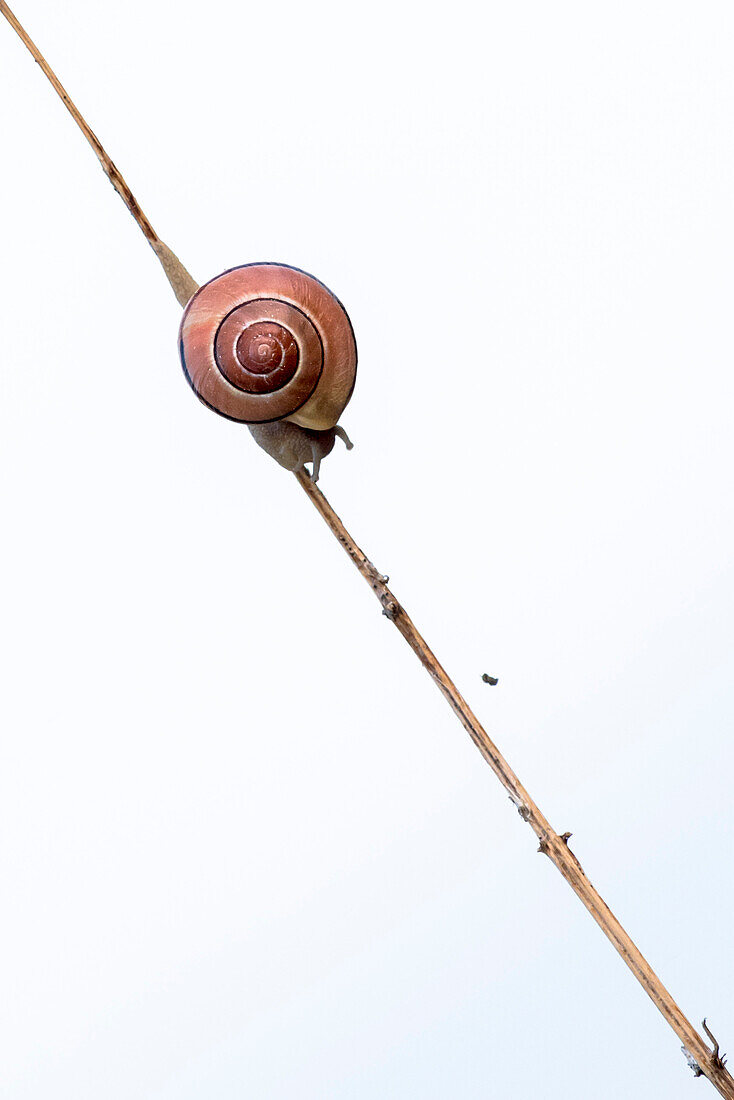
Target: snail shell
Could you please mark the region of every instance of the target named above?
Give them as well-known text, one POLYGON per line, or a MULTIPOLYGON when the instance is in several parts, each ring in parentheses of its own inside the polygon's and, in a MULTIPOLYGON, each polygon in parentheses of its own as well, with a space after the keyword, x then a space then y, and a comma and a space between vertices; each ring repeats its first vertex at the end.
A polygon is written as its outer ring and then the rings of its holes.
POLYGON ((186 306, 180 327, 180 354, 185 375, 202 402, 221 415, 248 424, 261 424, 285 419, 304 428, 320 431, 334 427, 352 395, 356 375, 357 353, 352 325, 341 303, 321 282, 299 269, 281 264, 257 263, 230 269, 199 288, 186 306))

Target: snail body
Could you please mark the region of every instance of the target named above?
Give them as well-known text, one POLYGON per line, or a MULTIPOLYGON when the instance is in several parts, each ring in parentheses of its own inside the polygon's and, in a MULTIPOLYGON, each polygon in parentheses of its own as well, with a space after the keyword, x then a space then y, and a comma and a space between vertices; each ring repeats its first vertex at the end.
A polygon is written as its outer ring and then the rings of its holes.
POLYGON ((337 422, 352 395, 356 375, 357 353, 351 322, 341 303, 321 282, 299 269, 279 264, 257 263, 231 269, 198 288, 186 305, 181 323, 179 345, 184 374, 202 402, 222 416, 247 424, 258 444, 288 470, 299 470, 306 461, 313 462, 313 476, 316 480, 320 461, 332 450, 337 434, 351 445, 337 422))
POLYGON ((318 481, 321 460, 332 451, 337 436, 344 441, 347 449, 351 449, 353 445, 343 428, 339 426, 320 431, 303 428, 286 420, 282 421, 248 426, 257 444, 286 469, 292 472, 297 472, 308 462, 312 463, 311 477, 314 482, 318 481))

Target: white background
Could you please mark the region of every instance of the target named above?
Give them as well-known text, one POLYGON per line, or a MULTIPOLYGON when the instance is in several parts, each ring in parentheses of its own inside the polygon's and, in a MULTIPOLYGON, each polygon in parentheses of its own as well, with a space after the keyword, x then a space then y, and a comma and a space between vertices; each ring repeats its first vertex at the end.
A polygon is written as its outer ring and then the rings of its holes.
MULTIPOLYGON (((200 282, 237 263, 276 259, 313 271, 346 303, 358 336, 361 374, 343 422, 357 446, 324 462, 321 487, 395 590, 556 829, 573 831, 573 850, 694 1024, 703 1017, 734 1055, 733 449, 734 11, 723 2, 359 4, 17 0, 17 11, 118 163, 155 227, 200 282)), ((2 410, 3 758, 0 791, 1 1076, 12 1100, 324 1100, 702 1098, 715 1093, 687 1069, 678 1041, 549 862, 435 689, 294 481, 234 426, 195 401, 176 359, 177 307, 156 260, 43 76, 4 23, 0 25, 2 410)))

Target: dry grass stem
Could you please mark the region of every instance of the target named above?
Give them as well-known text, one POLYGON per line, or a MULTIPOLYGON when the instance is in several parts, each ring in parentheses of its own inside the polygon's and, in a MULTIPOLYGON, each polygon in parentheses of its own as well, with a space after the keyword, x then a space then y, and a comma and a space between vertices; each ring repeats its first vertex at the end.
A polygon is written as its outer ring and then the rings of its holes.
POLYGON ((197 288, 197 284, 171 250, 160 240, 123 177, 70 97, 54 72, 37 47, 4 0, 0 0, 0 12, 6 18, 52 85, 95 153, 105 173, 125 204, 159 259, 179 303, 184 307, 197 288))
POLYGON ((332 532, 374 592, 386 617, 392 622, 426 669, 508 794, 523 820, 529 824, 539 841, 539 851, 547 855, 587 909, 678 1037, 695 1065, 726 1100, 734 1100, 734 1080, 725 1067, 716 1047, 712 1051, 681 1010, 622 926, 587 877, 579 862, 568 846, 569 833, 557 834, 536 805, 473 712, 387 584, 387 577, 382 576, 355 542, 319 488, 313 483, 306 471, 294 475, 332 532))

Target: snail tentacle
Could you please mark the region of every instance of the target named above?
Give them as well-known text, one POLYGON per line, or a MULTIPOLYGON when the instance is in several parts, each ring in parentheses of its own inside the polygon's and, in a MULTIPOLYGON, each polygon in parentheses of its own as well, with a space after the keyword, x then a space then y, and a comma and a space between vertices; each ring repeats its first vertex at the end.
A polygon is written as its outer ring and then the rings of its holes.
POLYGON ((312 471, 310 475, 311 480, 314 484, 319 480, 319 476, 321 460, 321 457, 316 446, 312 445, 312 471))
POLYGON ((354 445, 347 434, 344 428, 339 425, 334 428, 335 435, 343 441, 347 450, 353 449, 354 445))

